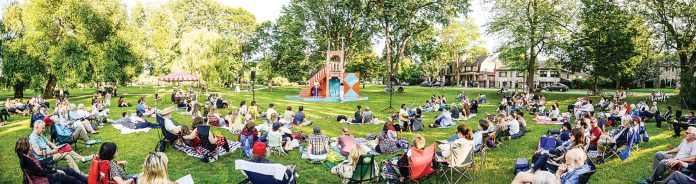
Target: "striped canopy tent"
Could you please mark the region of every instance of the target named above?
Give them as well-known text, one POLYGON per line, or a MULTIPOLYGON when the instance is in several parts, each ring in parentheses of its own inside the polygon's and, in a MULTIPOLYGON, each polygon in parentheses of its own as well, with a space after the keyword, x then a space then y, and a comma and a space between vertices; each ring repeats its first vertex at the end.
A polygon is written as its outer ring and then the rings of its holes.
POLYGON ((194 81, 199 81, 198 77, 195 76, 186 72, 180 71, 176 71, 178 72, 174 72, 167 75, 159 78, 159 81, 171 82, 175 82, 194 81))

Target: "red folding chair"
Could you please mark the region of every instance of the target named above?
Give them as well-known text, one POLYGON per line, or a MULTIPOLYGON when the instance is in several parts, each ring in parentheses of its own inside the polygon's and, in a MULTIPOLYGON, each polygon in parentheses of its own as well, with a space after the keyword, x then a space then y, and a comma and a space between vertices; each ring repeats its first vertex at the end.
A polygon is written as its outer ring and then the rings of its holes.
MULTIPOLYGON (((396 168, 403 167, 408 167, 410 175, 408 176, 401 176, 403 177, 407 177, 408 180, 403 182, 411 181, 417 183, 419 179, 425 179, 428 183, 432 183, 428 178, 437 172, 436 171, 433 166, 436 148, 436 144, 434 143, 422 150, 411 148, 409 148, 411 155, 408 159, 409 165, 407 166, 400 166, 395 163, 388 161, 384 161, 388 164, 396 168)), ((401 156, 406 156, 405 154, 401 156)))
MULTIPOLYGON (((107 160, 100 160, 96 155, 92 161, 92 162, 89 173, 88 174, 88 183, 91 184, 117 184, 117 182, 113 180, 110 180, 110 162, 107 160)), ((131 182, 134 183, 136 182, 131 182)))

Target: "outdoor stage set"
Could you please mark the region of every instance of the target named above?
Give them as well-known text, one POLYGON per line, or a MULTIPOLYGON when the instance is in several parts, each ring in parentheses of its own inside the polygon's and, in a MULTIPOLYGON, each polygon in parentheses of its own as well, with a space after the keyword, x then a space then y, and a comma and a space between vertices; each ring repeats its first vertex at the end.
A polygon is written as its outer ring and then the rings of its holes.
POLYGON ((312 77, 309 81, 309 87, 301 89, 299 96, 286 96, 287 99, 310 102, 342 102, 368 100, 368 97, 360 96, 360 85, 359 81, 360 73, 349 73, 344 70, 344 51, 328 51, 326 57, 326 66, 312 77), (334 58, 338 58, 335 61, 334 58))

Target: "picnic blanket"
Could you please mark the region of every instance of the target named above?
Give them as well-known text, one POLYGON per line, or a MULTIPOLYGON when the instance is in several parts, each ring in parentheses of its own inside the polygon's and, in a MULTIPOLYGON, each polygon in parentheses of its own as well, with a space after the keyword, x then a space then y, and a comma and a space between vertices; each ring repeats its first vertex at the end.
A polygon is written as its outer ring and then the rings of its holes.
POLYGON ((563 124, 560 120, 554 121, 553 122, 550 118, 542 117, 537 117, 532 120, 534 121, 538 124, 552 124, 559 125, 563 124))
MULTIPOLYGON (((174 145, 173 148, 179 151, 181 151, 192 157, 199 159, 203 159, 205 155, 209 155, 210 151, 203 149, 199 147, 192 147, 185 145, 181 144, 183 145, 174 145)), ((229 141, 228 139, 228 143, 230 147, 230 151, 228 152, 224 149, 220 147, 216 150, 218 154, 218 156, 222 156, 233 152, 237 149, 241 147, 241 143, 237 141, 229 141)), ((213 163, 214 160, 209 161, 213 163)))
POLYGON ((121 124, 112 124, 112 126, 116 129, 120 130, 121 134, 129 134, 139 132, 148 132, 151 128, 133 129, 126 127, 121 124))

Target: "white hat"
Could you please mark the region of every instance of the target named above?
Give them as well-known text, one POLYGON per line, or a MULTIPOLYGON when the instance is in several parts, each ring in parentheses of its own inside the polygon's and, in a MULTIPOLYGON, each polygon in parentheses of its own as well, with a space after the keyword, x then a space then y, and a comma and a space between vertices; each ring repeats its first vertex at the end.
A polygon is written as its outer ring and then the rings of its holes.
POLYGON ((696 135, 696 128, 694 127, 689 127, 688 129, 687 127, 686 133, 690 133, 696 135))

